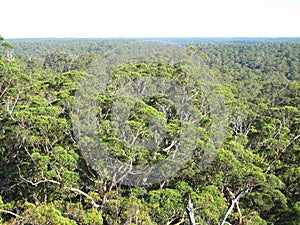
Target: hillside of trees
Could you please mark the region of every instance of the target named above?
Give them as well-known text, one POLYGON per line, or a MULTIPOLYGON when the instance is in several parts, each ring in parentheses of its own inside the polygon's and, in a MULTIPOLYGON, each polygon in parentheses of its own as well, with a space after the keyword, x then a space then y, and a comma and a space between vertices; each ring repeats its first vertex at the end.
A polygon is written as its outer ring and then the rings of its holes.
POLYGON ((133 39, 99 40, 88 39, 6 40, 0 37, 0 224, 66 224, 142 225, 191 224, 186 209, 190 200, 193 204, 194 218, 197 224, 219 224, 234 197, 247 185, 247 192, 240 198, 227 218, 227 223, 239 225, 300 225, 300 39, 241 39, 225 40, 179 39, 165 40, 184 47, 175 64, 172 49, 159 54, 153 53, 150 57, 141 55, 138 48, 125 48, 138 41, 133 39), (167 164, 165 169, 156 171, 157 176, 166 176, 157 182, 143 183, 143 178, 134 180, 135 184, 131 185, 131 167, 149 164, 155 165, 174 157, 177 164, 167 164), (114 177, 109 166, 107 171, 97 164, 97 155, 91 151, 104 147, 117 161, 130 165, 130 169, 121 174, 121 166, 115 169, 119 171, 120 177, 114 177), (154 90, 149 94, 143 95, 135 102, 131 94, 135 86, 140 88, 144 85, 154 90), (227 118, 221 121, 224 129, 216 129, 214 111, 219 104, 227 118), (114 54, 118 49, 127 50, 123 55, 135 55, 144 60, 127 60, 114 54), (192 110, 183 107, 184 117, 177 102, 187 100, 193 106, 192 110), (90 92, 101 80, 107 83, 100 93, 90 92), (118 124, 119 111, 128 117, 121 128, 118 124), (182 146, 191 150, 191 155, 186 156, 184 151, 178 151, 182 146), (174 87, 183 87, 183 91, 168 86, 165 80, 171 80, 174 87), (120 98, 118 94, 128 87, 133 87, 120 98), (155 122, 164 132, 156 132, 153 127, 155 122), (215 146, 211 145, 217 135, 221 141, 215 146), (123 136, 134 138, 130 144, 123 136), (92 153, 82 152, 86 145, 92 153), (175 171, 169 177, 164 170, 175 171), (209 88, 215 89, 213 93, 206 95, 209 88), (141 80, 150 82, 146 84, 136 84, 141 80), (161 83, 153 88, 151 81, 161 83), (129 111, 123 111, 128 105, 132 106, 129 111), (142 145, 131 145, 135 141, 142 145), (182 143, 178 143, 180 135, 182 143))

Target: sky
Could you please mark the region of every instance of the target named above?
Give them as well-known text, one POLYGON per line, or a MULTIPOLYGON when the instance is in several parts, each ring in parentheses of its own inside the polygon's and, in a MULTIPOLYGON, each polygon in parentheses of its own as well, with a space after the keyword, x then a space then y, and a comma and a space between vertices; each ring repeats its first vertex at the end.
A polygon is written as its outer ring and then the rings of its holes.
POLYGON ((48 38, 52 37, 97 38, 138 37, 300 37, 300 0, 0 0, 0 34, 5 38, 48 38))

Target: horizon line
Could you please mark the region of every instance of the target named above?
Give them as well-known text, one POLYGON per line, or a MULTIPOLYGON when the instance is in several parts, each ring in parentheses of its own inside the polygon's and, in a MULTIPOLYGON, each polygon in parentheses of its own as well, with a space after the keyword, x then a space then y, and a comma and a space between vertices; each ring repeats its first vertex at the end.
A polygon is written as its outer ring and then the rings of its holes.
POLYGON ((65 36, 67 37, 11 37, 5 38, 6 40, 25 39, 300 39, 300 36, 280 36, 276 37, 270 36, 258 36, 254 37, 250 36, 231 36, 233 37, 221 36, 194 36, 187 37, 185 36, 182 37, 178 36, 162 37, 156 36, 158 37, 71 37, 65 36))

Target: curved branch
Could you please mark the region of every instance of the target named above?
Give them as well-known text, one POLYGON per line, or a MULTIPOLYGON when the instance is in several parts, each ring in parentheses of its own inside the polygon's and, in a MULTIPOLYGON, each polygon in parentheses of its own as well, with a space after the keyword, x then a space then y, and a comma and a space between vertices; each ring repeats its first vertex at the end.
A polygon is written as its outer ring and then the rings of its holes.
POLYGON ((13 212, 7 210, 1 209, 0 208, 0 212, 6 213, 12 215, 16 217, 19 217, 19 215, 13 212))
MULTIPOLYGON (((81 190, 77 188, 70 187, 64 186, 63 188, 70 191, 75 193, 78 194, 85 196, 86 198, 90 200, 90 203, 93 207, 98 208, 100 207, 100 205, 96 203, 94 199, 89 195, 81 190)), ((18 166, 19 170, 19 175, 22 180, 29 184, 33 186, 36 186, 43 183, 51 183, 62 186, 62 183, 51 179, 50 180, 45 178, 42 178, 44 179, 37 182, 34 182, 30 180, 26 179, 21 175, 20 169, 18 166)))
POLYGON ((84 192, 79 189, 75 188, 74 188, 69 187, 65 188, 77 194, 79 194, 84 196, 91 201, 91 205, 96 208, 99 208, 100 206, 101 205, 97 204, 91 196, 84 192))

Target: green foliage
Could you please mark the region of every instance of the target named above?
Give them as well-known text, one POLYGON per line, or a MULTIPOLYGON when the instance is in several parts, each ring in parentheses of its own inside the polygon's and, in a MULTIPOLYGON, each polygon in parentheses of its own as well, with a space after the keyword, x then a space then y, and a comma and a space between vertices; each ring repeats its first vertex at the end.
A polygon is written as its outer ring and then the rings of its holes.
POLYGON ((146 198, 149 203, 153 208, 152 214, 153 213, 155 212, 154 216, 156 221, 160 223, 167 223, 173 220, 174 218, 182 216, 184 212, 185 206, 184 197, 185 199, 184 193, 180 193, 178 190, 168 188, 157 190, 155 190, 149 191, 148 195, 146 198))
POLYGON ((132 195, 125 197, 127 196, 121 197, 123 196, 118 195, 114 192, 110 192, 108 196, 109 198, 106 204, 106 213, 105 220, 107 224, 148 224, 150 225, 155 224, 150 216, 154 212, 151 212, 151 208, 149 208, 147 204, 137 197, 132 195))
MULTIPOLYGON (((1 195, 0 197, 0 209, 1 211, 3 208, 3 201, 1 195)), ((2 214, 0 210, 0 221, 1 224, 3 220, 2 219, 2 214)))
POLYGON ((101 225, 103 224, 103 220, 102 215, 99 211, 95 210, 88 210, 84 216, 83 219, 83 224, 87 224, 86 225, 90 224, 101 225))
MULTIPOLYGON (((131 42, 133 40, 81 41, 13 41, 14 48, 0 36, 1 47, 0 68, 0 210, 6 210, 19 215, 0 212, 0 223, 5 224, 159 224, 176 224, 188 221, 185 209, 189 193, 194 205, 196 221, 203 224, 217 224, 227 208, 232 194, 236 194, 246 181, 250 180, 250 191, 239 200, 240 214, 234 210, 227 219, 233 225, 242 218, 243 224, 299 224, 300 141, 300 73, 299 69, 300 45, 296 43, 248 44, 235 44, 201 45, 199 40, 189 40, 186 55, 197 59, 201 68, 193 68, 191 60, 173 65, 168 57, 158 60, 159 56, 148 63, 144 62, 132 62, 112 68, 108 88, 95 97, 88 92, 80 94, 97 102, 97 125, 100 130, 99 138, 112 155, 122 161, 132 160, 133 165, 143 165, 162 161, 176 150, 174 146, 169 149, 170 143, 180 137, 183 131, 200 133, 193 156, 177 175, 157 185, 141 187, 129 187, 116 184, 94 170, 79 150, 74 135, 75 129, 71 122, 72 108, 79 83, 84 79, 89 80, 93 78, 88 72, 100 70, 94 64, 101 54, 113 62, 115 56, 103 55, 108 50, 131 42), (197 128, 188 121, 182 121, 174 109, 176 98, 172 99, 161 96, 149 96, 137 100, 128 93, 121 98, 117 95, 120 87, 135 83, 138 79, 165 77, 184 87, 195 108, 194 112, 200 121, 197 128), (219 145, 209 168, 202 165, 205 152, 211 145, 211 130, 214 120, 210 112, 208 98, 203 91, 203 87, 215 89, 213 106, 224 102, 228 116, 227 128, 219 145), (117 111, 131 105, 122 131, 131 131, 137 145, 131 145, 122 138, 115 119, 117 111), (164 132, 165 145, 157 145, 149 150, 141 147, 146 143, 161 142, 162 135, 151 128, 157 123, 164 132), (215 76, 219 79, 218 84, 212 84, 204 79, 215 76), (191 42, 198 46, 190 46, 191 42), (12 52, 16 60, 11 57, 12 52)), ((86 103, 82 103, 83 118, 86 114, 86 103)), ((85 140, 91 144, 92 138, 85 140)), ((187 145, 192 141, 186 138, 187 145)))
POLYGON ((225 201, 224 202, 224 197, 222 193, 216 186, 212 185, 209 185, 205 186, 200 190, 196 192, 191 192, 191 197, 193 201, 194 208, 198 209, 195 212, 195 217, 196 221, 201 221, 202 223, 209 224, 217 224, 221 220, 220 219, 226 210, 227 209, 227 205, 225 201))
POLYGON ((13 224, 20 224, 30 222, 30 224, 37 225, 41 224, 58 225, 76 225, 75 221, 65 217, 62 214, 59 210, 57 210, 53 204, 44 204, 39 206, 35 206, 34 204, 27 203, 26 205, 26 209, 21 216, 12 221, 13 224))

